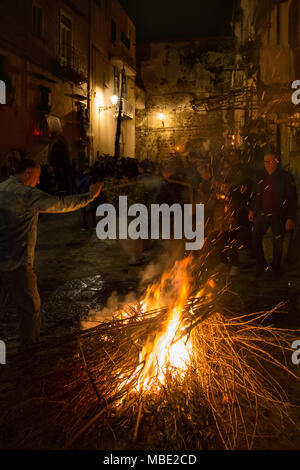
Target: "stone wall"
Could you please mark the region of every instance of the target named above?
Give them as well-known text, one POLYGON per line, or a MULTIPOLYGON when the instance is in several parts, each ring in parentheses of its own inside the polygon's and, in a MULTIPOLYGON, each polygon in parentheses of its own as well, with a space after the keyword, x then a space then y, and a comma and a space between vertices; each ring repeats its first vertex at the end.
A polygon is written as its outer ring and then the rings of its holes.
POLYGON ((181 154, 198 153, 219 148, 226 143, 226 139, 233 113, 218 108, 211 110, 194 106, 194 100, 207 98, 211 96, 220 96, 231 88, 232 72, 234 65, 234 44, 231 38, 213 39, 203 39, 175 42, 160 42, 140 46, 137 52, 140 69, 141 78, 146 91, 144 107, 140 105, 136 111, 136 155, 138 159, 149 158, 156 160, 164 159, 173 154, 181 154))

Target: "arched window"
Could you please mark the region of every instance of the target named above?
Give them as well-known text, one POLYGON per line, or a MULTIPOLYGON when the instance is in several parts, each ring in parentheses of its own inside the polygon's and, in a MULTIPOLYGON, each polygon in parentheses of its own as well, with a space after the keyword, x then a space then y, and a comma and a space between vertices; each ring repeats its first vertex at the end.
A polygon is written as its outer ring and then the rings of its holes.
POLYGON ((6 85, 4 81, 2 80, 0 80, 0 105, 2 104, 6 104, 6 85))

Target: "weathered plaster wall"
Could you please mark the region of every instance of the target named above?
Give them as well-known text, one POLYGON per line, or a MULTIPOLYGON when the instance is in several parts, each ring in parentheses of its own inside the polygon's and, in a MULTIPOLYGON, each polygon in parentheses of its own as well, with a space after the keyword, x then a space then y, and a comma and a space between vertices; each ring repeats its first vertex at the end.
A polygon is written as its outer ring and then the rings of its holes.
POLYGON ((118 69, 120 76, 124 65, 127 87, 127 93, 126 100, 133 110, 132 118, 122 119, 120 141, 120 148, 121 156, 135 157, 135 117, 134 113, 135 105, 136 32, 135 26, 120 3, 115 0, 108 0, 102 4, 101 8, 93 7, 92 22, 91 93, 90 109, 92 142, 90 155, 92 163, 98 155, 109 154, 114 156, 117 121, 117 107, 111 108, 110 97, 115 94, 114 83, 114 66, 118 69), (121 39, 122 32, 126 35, 130 42, 129 50, 123 43, 121 39), (116 38, 112 39, 111 29, 113 20, 116 27, 116 38))
MULTIPOLYGON (((14 149, 24 150, 31 156, 42 163, 46 163, 55 140, 54 136, 45 138, 35 133, 39 116, 40 85, 50 89, 51 110, 49 114, 59 117, 62 127, 62 134, 58 137, 66 144, 70 161, 82 159, 84 154, 93 164, 98 154, 113 154, 116 130, 116 108, 99 112, 99 107, 107 107, 111 105, 110 96, 114 94, 114 66, 118 66, 120 71, 125 64, 127 80, 127 102, 135 109, 135 26, 117 0, 108 0, 98 5, 94 1, 76 0, 69 2, 62 0, 38 0, 38 4, 42 9, 42 32, 40 37, 32 32, 32 2, 27 0, 18 0, 18 9, 13 7, 14 2, 0 2, 0 81, 2 72, 1 65, 2 56, 7 63, 5 73, 11 82, 11 89, 9 103, 0 106, 0 163, 5 163, 7 153, 14 149), (77 86, 69 79, 55 73, 59 55, 60 29, 60 18, 61 12, 72 21, 72 46, 78 55, 80 66, 86 69, 85 79, 90 81, 77 86), (89 128, 86 132, 90 142, 80 140, 79 130, 78 105, 79 99, 84 106, 89 106, 89 128), (122 32, 130 40, 130 48, 126 47, 122 41, 122 32), (116 38, 112 40, 111 29, 113 20, 116 26, 116 38), (89 4, 91 8, 91 30, 89 34, 89 4), (91 61, 88 65, 89 47, 91 51, 91 61), (90 64, 90 77, 86 74, 90 64)), ((131 119, 122 119, 121 148, 121 155, 134 157, 135 151, 135 119, 134 111, 131 119)))
POLYGON ((82 64, 87 68, 88 34, 87 14, 88 4, 77 0, 73 4, 82 10, 82 16, 78 15, 61 0, 54 0, 50 3, 45 0, 41 0, 37 3, 42 7, 43 16, 41 37, 36 36, 32 31, 32 2, 21 0, 19 6, 19 10, 15 9, 6 2, 0 8, 0 24, 1 28, 0 49, 0 55, 7 61, 6 73, 11 81, 11 92, 8 104, 0 106, 1 137, 0 142, 0 159, 2 164, 6 162, 6 154, 13 149, 17 149, 25 151, 32 157, 41 163, 47 163, 50 151, 55 139, 43 138, 34 134, 39 118, 40 86, 47 87, 50 91, 50 114, 60 118, 62 127, 62 135, 58 137, 65 142, 70 158, 76 158, 80 150, 77 143, 79 139, 76 101, 72 95, 77 94, 87 96, 87 87, 86 82, 79 86, 74 85, 59 78, 54 72, 59 53, 60 31, 60 14, 63 13, 72 19, 72 43, 82 60, 82 64))
POLYGON ((142 46, 138 51, 141 76, 146 91, 145 100, 145 106, 140 106, 136 111, 136 157, 141 158, 163 159, 174 153, 183 154, 193 152, 198 152, 222 146, 228 130, 229 113, 218 109, 208 112, 204 109, 195 111, 193 107, 193 99, 204 98, 221 93, 231 86, 232 69, 234 64, 233 43, 227 38, 222 41, 210 40, 198 40, 174 42, 154 43, 142 46), (159 112, 164 114, 163 120, 158 118, 159 112))

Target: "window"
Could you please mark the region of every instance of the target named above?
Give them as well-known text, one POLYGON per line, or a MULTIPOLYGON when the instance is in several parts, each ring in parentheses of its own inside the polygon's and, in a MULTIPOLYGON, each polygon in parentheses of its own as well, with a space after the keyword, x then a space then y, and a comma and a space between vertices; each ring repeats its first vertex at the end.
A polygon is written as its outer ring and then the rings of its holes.
POLYGON ((9 103, 11 99, 11 80, 8 75, 7 73, 8 65, 8 57, 7 57, 0 55, 0 105, 10 104, 9 103))
POLYGON ((42 9, 39 5, 34 3, 32 7, 32 29, 33 33, 39 37, 43 36, 42 35, 42 9))
POLYGON ((119 96, 120 86, 120 76, 119 71, 117 67, 114 67, 114 94, 118 96, 119 96))
POLYGON ((111 39, 113 42, 116 41, 117 35, 117 29, 116 24, 112 19, 111 26, 111 39))
POLYGON ((4 81, 2 80, 0 80, 0 105, 2 104, 6 104, 6 85, 4 81))
POLYGON ((299 0, 292 0, 292 1, 289 8, 289 23, 288 27, 289 43, 291 47, 296 47, 300 44, 299 31, 300 31, 299 24, 300 9, 299 6, 299 0))
POLYGON ((276 41, 277 45, 280 45, 281 33, 281 12, 280 8, 281 8, 280 2, 277 6, 277 10, 276 27, 276 41))
POLYGON ((62 12, 60 23, 60 48, 61 66, 71 66, 72 48, 72 20, 64 14, 62 12))

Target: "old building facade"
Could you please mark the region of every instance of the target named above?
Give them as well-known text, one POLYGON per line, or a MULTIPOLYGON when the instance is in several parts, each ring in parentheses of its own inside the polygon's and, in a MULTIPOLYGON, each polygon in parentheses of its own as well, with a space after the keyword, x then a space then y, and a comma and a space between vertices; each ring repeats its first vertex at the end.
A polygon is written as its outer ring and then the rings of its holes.
POLYGON ((225 38, 206 38, 184 41, 161 42, 146 44, 139 47, 138 54, 142 81, 145 91, 140 90, 136 113, 136 154, 138 158, 164 159, 173 154, 180 155, 212 150, 228 144, 228 129, 232 129, 233 119, 231 111, 221 105, 222 97, 232 86, 232 73, 235 68, 234 57, 234 38, 225 38))
POLYGON ((172 154, 197 153, 208 149, 213 153, 215 148, 229 147, 240 148, 256 166, 266 148, 273 148, 281 154, 282 164, 293 172, 300 190, 300 105, 292 104, 292 82, 300 79, 300 0, 236 0, 233 7, 232 26, 234 38, 200 39, 184 41, 152 43, 139 47, 138 54, 143 86, 138 89, 136 116, 136 154, 138 158, 165 158, 172 154))
POLYGON ((91 120, 92 125, 91 129, 93 150, 93 156, 107 154, 114 155, 117 118, 120 101, 113 104, 111 99, 116 96, 122 99, 122 123, 120 133, 120 155, 133 158, 135 154, 135 88, 136 66, 136 28, 117 0, 109 0, 105 2, 105 10, 100 7, 96 8, 95 3, 91 17, 90 88, 91 120))
POLYGON ((22 150, 41 162, 54 165, 57 158, 64 160, 62 166, 71 164, 72 160, 83 163, 93 163, 98 155, 113 154, 121 92, 121 76, 124 67, 123 106, 120 145, 121 155, 134 156, 135 113, 134 92, 135 70, 135 26, 117 0, 54 0, 50 2, 43 0, 5 0, 0 3, 0 118, 1 126, 0 153, 2 165, 6 163, 7 156, 14 150, 22 150), (111 95, 117 95, 113 106, 110 100, 111 95))
POLYGON ((300 0, 273 0, 266 2, 239 0, 235 2, 233 16, 233 25, 237 43, 237 60, 245 68, 247 76, 247 83, 252 83, 254 91, 252 102, 254 113, 245 130, 244 137, 249 140, 255 141, 261 149, 261 154, 267 148, 272 148, 280 154, 283 166, 289 169, 294 174, 299 191, 300 187, 300 108, 292 102, 292 95, 295 90, 292 87, 293 82, 300 79, 300 57, 299 53, 300 39, 300 0))

